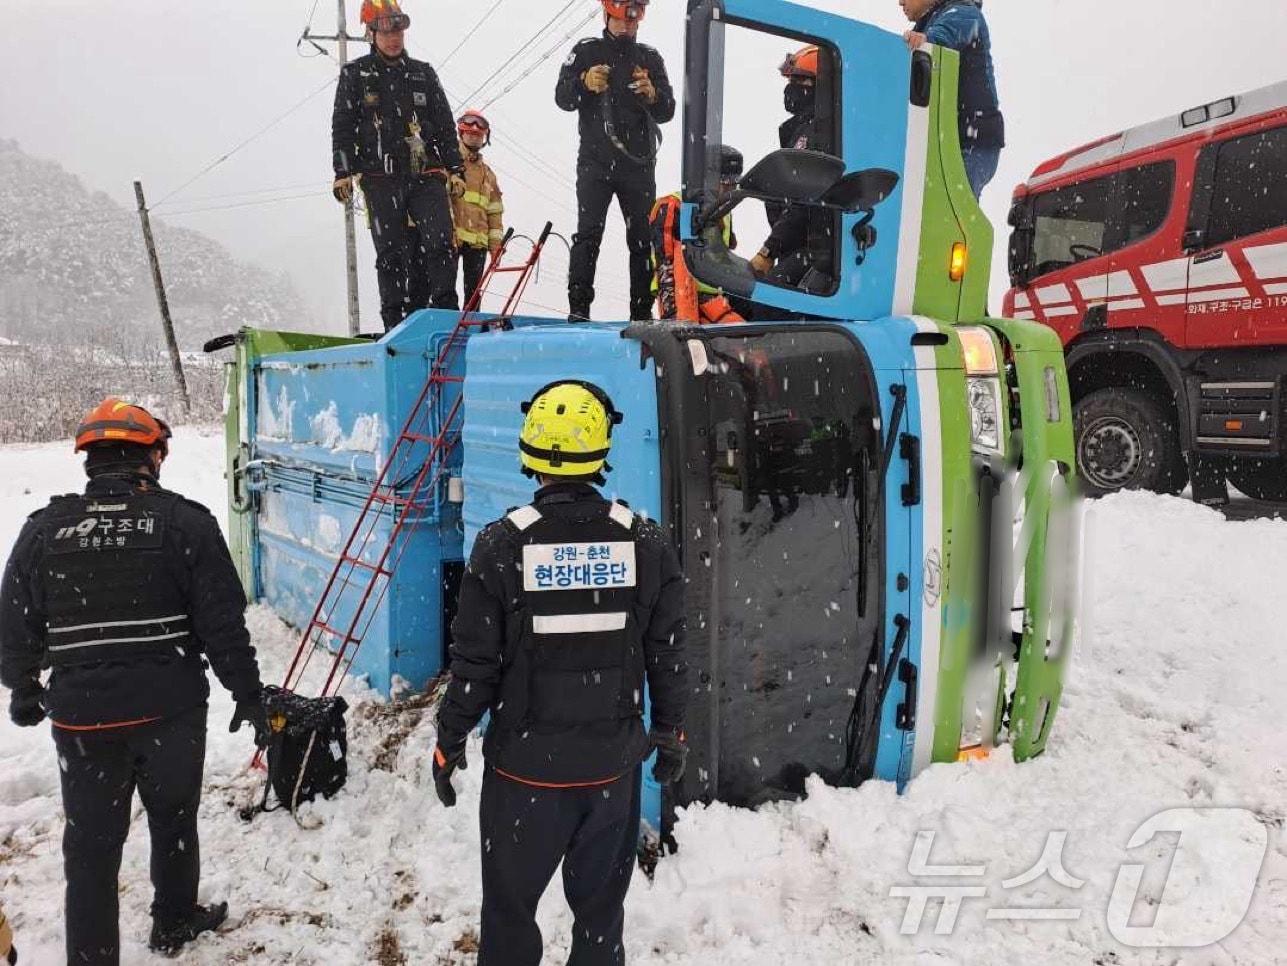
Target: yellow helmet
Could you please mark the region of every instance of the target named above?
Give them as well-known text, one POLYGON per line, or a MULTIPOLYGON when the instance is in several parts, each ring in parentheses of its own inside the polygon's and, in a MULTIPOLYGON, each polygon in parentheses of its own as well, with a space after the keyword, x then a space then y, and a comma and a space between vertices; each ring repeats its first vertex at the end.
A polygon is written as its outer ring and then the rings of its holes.
POLYGON ((519 442, 521 464, 526 475, 588 477, 603 483, 602 470, 611 468, 605 463, 611 444, 612 427, 622 421, 622 414, 616 410, 607 394, 596 385, 578 380, 561 380, 549 384, 536 392, 520 409, 526 415, 519 442))

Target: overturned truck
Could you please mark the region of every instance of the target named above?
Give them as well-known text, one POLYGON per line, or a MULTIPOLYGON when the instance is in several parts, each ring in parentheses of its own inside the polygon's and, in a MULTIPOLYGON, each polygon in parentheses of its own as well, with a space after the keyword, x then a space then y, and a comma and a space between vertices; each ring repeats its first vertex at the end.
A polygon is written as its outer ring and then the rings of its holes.
POLYGON ((531 497, 532 485, 519 471, 520 403, 556 378, 586 379, 604 388, 627 418, 616 430, 605 492, 663 523, 686 570, 691 758, 683 782, 665 792, 646 783, 645 816, 657 824, 673 805, 714 799, 747 805, 801 794, 808 774, 849 786, 873 777, 903 784, 932 762, 952 762, 1007 741, 1018 760, 1041 753, 1050 735, 1074 634, 1076 522, 1071 510, 1072 435, 1067 381, 1058 337, 1038 324, 986 316, 992 230, 968 189, 957 136, 957 55, 933 47, 910 55, 900 38, 870 25, 775 0, 702 0, 689 5, 682 230, 695 275, 757 305, 755 323, 569 323, 529 316, 417 312, 378 342, 243 329, 229 367, 228 476, 234 551, 250 597, 265 602, 377 690, 422 689, 446 668, 456 587, 478 529, 531 497), (717 196, 728 34, 742 30, 820 45, 819 117, 833 128, 835 152, 775 151, 747 172, 733 197, 717 196), (756 277, 717 230, 723 213, 748 199, 809 207, 833 249, 804 287, 774 286, 756 277))

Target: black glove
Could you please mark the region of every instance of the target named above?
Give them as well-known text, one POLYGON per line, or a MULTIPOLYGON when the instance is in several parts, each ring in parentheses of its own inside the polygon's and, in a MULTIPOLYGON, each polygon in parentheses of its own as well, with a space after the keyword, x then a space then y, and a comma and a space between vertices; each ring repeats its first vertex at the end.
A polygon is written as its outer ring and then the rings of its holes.
POLYGON ((657 751, 657 757, 652 770, 652 777, 660 784, 665 785, 678 781, 683 775, 689 749, 683 731, 667 730, 657 730, 650 733, 650 742, 657 751))
POLYGON ((432 773, 438 798, 445 807, 454 807, 457 801, 456 791, 451 783, 452 776, 457 769, 466 771, 467 765, 464 743, 454 752, 447 753, 440 745, 436 747, 433 756, 432 773))
POLYGON ((254 731, 254 739, 257 747, 262 748, 268 746, 271 734, 266 713, 260 693, 257 693, 251 697, 237 702, 234 714, 229 726, 229 732, 234 733, 239 731, 243 723, 250 723, 254 731))
POLYGON ((38 686, 34 689, 11 692, 10 715, 12 722, 20 727, 32 727, 38 725, 46 717, 46 712, 41 702, 43 695, 43 689, 38 686))

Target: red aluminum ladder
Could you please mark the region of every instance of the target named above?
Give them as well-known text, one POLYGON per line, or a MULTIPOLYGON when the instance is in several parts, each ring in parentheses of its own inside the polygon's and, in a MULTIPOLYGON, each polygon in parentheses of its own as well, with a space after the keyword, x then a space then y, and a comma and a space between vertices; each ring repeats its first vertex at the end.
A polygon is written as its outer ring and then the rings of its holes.
POLYGON ((458 392, 435 434, 430 418, 440 404, 444 387, 464 381, 449 372, 470 331, 498 321, 475 317, 488 286, 497 274, 516 273, 514 285, 497 317, 503 320, 516 312, 554 226, 548 222, 523 263, 510 266, 500 265, 514 233, 511 228, 490 260, 476 290, 469 297, 458 322, 431 365, 428 376, 338 558, 287 671, 282 687, 297 690, 311 657, 320 648, 332 644, 334 656, 320 695, 334 694, 339 689, 375 617, 409 539, 399 542, 399 536, 410 537, 429 508, 429 498, 442 478, 460 435, 458 424, 464 392, 458 392), (374 539, 378 525, 386 514, 397 514, 387 535, 374 539), (351 612, 332 625, 333 615, 345 613, 351 603, 351 612))

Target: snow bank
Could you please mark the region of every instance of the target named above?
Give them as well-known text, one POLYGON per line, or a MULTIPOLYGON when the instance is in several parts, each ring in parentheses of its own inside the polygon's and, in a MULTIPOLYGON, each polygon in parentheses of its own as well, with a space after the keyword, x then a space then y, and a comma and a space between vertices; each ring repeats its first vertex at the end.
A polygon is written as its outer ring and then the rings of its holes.
MULTIPOLYGON (((645 966, 905 963, 1194 964, 1279 962, 1287 930, 1286 772, 1281 749, 1287 670, 1282 574, 1287 573, 1287 522, 1227 522, 1216 513, 1177 500, 1130 493, 1096 503, 1090 514, 1088 595, 1094 604, 1087 641, 1077 657, 1048 754, 1020 767, 1001 754, 981 763, 931 766, 899 799, 888 784, 832 790, 811 779, 807 800, 749 811, 718 805, 688 809, 676 829, 680 852, 663 860, 652 884, 639 874, 627 904, 628 961, 645 966), (1161 902, 1166 860, 1176 846, 1166 836, 1129 851, 1129 838, 1150 815, 1177 806, 1236 806, 1249 810, 1251 826, 1228 821, 1227 861, 1207 862, 1187 888, 1219 890, 1237 852, 1255 851, 1257 832, 1268 832, 1269 849, 1247 919, 1220 945, 1192 951, 1131 949, 1113 938, 1106 912, 1120 866, 1153 858, 1140 887, 1145 907, 1161 902), (940 902, 931 900, 918 936, 899 933, 909 902, 890 890, 940 881, 907 871, 915 843, 930 831, 929 865, 983 866, 982 874, 948 880, 986 893, 964 899, 952 936, 934 936, 940 902), (1040 859, 1051 832, 1063 832, 1062 867, 1079 888, 1059 884, 1049 875, 1015 885, 1040 859), (1077 919, 1026 921, 988 918, 988 908, 1080 909, 1077 919)), ((472 963, 479 897, 477 807, 481 776, 478 741, 474 739, 457 809, 444 810, 433 795, 429 753, 435 740, 431 716, 421 704, 378 705, 352 690, 350 784, 335 800, 304 807, 324 827, 307 833, 280 811, 244 825, 234 811, 258 793, 260 776, 246 772, 248 740, 226 732, 232 702, 215 689, 202 814, 203 898, 228 898, 232 912, 226 932, 196 944, 182 962, 271 964, 472 963)), ((61 816, 55 763, 46 727, 18 729, 0 722, 0 890, 28 962, 57 963, 61 955, 61 816)), ((80 481, 69 447, 0 448, 0 542, 10 543, 26 513, 80 481)), ((120 877, 125 966, 153 962, 144 949, 149 901, 145 823, 138 806, 120 877)), ((222 513, 221 440, 180 429, 166 481, 222 513)), ((278 678, 296 637, 261 607, 249 619, 269 679, 278 678)), ((540 909, 549 963, 566 958, 572 925, 556 883, 540 909)), ((1193 917, 1217 916, 1214 896, 1193 917)))

